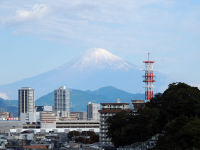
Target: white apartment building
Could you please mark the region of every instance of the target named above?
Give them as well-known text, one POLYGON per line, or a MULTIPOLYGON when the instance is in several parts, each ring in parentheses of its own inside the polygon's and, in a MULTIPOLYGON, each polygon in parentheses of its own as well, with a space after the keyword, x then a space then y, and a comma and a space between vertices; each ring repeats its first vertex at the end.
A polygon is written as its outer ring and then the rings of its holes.
POLYGON ((61 87, 55 90, 54 91, 54 110, 57 116, 62 117, 69 117, 70 115, 70 95, 69 90, 67 90, 65 86, 61 86, 61 87))
POLYGON ((124 110, 126 111, 130 111, 129 107, 129 103, 123 103, 117 102, 119 103, 101 103, 101 110, 99 110, 100 114, 100 135, 99 133, 100 142, 103 144, 112 144, 111 139, 107 137, 106 133, 107 133, 108 130, 107 127, 106 121, 108 117, 115 115, 115 114, 124 110))
POLYGON ((100 120, 100 115, 98 111, 100 110, 100 104, 97 104, 89 102, 87 105, 87 119, 90 120, 100 120))

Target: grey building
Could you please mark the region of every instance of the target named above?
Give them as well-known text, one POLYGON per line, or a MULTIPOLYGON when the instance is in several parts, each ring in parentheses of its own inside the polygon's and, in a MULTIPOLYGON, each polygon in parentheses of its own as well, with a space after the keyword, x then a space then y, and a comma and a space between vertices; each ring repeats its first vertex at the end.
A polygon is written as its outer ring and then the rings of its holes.
POLYGON ((19 117, 21 121, 30 122, 34 122, 35 120, 35 107, 34 98, 35 100, 34 95, 34 89, 33 89, 29 87, 24 87, 18 90, 18 109, 19 117))
POLYGON ((54 110, 56 115, 62 117, 69 117, 70 115, 70 105, 69 107, 70 103, 70 94, 68 88, 67 90, 65 86, 63 86, 55 90, 54 91, 54 110))
POLYGON ((34 89, 33 89, 29 87, 24 87, 18 90, 18 109, 19 117, 21 113, 25 113, 34 112, 35 108, 34 99, 34 89))
POLYGON ((99 104, 88 102, 87 107, 87 119, 90 120, 100 120, 100 115, 98 111, 100 110, 100 104, 99 104))

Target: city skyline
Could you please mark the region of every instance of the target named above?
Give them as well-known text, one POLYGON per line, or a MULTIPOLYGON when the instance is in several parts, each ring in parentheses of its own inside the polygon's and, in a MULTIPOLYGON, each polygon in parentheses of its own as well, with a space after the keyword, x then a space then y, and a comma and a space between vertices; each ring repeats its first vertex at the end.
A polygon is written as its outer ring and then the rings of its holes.
POLYGON ((22 0, 0 0, 0 80, 0 149, 118 149, 122 150, 131 149, 198 149, 200 145, 200 110, 200 81, 199 77, 200 51, 200 32, 199 28, 200 22, 200 0, 184 0, 180 1, 174 0, 79 0, 72 1, 68 0, 36 0, 32 1, 22 0))
POLYGON ((64 1, 57 2, 51 1, 39 1, 29 2, 23 0, 19 2, 15 1, 0 1, 0 38, 2 42, 0 46, 1 58, 0 62, 1 66, 1 74, 0 85, 14 82, 19 80, 37 75, 53 69, 69 61, 74 57, 87 50, 93 48, 103 48, 119 56, 141 68, 143 68, 142 60, 146 60, 146 54, 148 51, 152 53, 152 59, 156 61, 155 68, 158 71, 172 78, 173 81, 180 81, 188 83, 194 86, 200 86, 200 81, 198 77, 200 72, 197 70, 199 62, 199 54, 198 47, 200 46, 198 41, 199 37, 199 33, 198 26, 200 23, 199 19, 200 15, 200 2, 196 1, 184 1, 180 2, 159 0, 143 1, 114 1, 94 2, 89 0, 84 2, 78 1, 74 2, 64 1))

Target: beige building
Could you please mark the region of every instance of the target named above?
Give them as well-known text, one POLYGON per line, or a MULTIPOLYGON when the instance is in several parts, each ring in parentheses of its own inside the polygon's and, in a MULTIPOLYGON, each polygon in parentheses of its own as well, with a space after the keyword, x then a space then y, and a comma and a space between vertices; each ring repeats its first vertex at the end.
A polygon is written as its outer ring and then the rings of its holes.
POLYGON ((56 121, 59 121, 59 117, 54 114, 56 113, 48 111, 43 111, 45 112, 40 112, 40 124, 41 128, 56 128, 56 121))

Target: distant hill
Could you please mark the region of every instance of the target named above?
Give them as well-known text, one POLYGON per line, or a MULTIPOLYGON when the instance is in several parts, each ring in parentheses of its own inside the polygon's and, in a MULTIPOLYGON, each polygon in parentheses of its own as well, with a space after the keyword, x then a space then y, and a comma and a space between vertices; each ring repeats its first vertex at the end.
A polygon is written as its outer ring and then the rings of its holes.
POLYGON ((10 114, 16 117, 18 116, 18 101, 16 100, 5 100, 1 98, 0 99, 0 109, 1 113, 3 111, 5 111, 12 113, 10 114))
MULTIPOLYGON (((111 86, 107 86, 109 87, 104 87, 93 91, 89 90, 85 91, 79 90, 74 89, 70 90, 70 111, 86 111, 87 109, 87 103, 90 101, 94 103, 101 103, 112 102, 116 102, 119 97, 121 101, 122 102, 126 102, 131 103, 131 100, 134 99, 144 99, 144 94, 135 94, 129 93, 125 91, 121 90, 111 86)), ((5 100, 1 98, 0 99, 0 111, 6 111, 10 112, 15 116, 19 115, 18 114, 18 101, 16 100, 5 100)), ((55 93, 51 92, 50 93, 41 97, 35 101, 35 105, 37 106, 41 106, 48 105, 53 106, 54 104, 54 94, 55 93)))
MULTIPOLYGON (((86 111, 87 103, 90 101, 95 103, 110 102, 116 102, 119 97, 122 103, 123 102, 127 102, 131 103, 131 100, 134 99, 144 99, 144 94, 135 94, 129 93, 111 86, 107 86, 109 87, 104 87, 97 90, 91 91, 90 90, 84 91, 72 89, 70 92, 70 110, 73 111, 86 111)), ((54 105, 54 93, 52 92, 48 94, 43 96, 36 100, 36 105, 54 105)))

